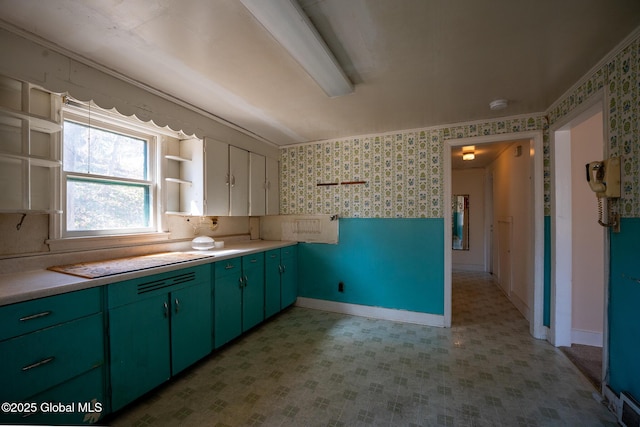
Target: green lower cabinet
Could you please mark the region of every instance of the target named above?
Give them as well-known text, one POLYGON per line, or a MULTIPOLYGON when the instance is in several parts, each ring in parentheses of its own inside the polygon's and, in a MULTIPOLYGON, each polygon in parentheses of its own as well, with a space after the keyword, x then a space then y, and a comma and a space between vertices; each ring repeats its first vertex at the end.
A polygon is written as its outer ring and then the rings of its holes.
POLYGON ((114 412, 170 378, 170 333, 168 301, 166 293, 109 310, 110 358, 111 402, 111 408, 114 412))
POLYGON ((217 262, 214 267, 215 274, 214 297, 214 313, 215 318, 214 347, 218 348, 232 340, 260 323, 264 320, 265 288, 264 265, 264 252, 245 256, 217 262))
POLYGON ((264 267, 264 253, 259 253, 242 257, 243 274, 244 278, 242 292, 242 328, 243 332, 247 331, 264 321, 265 284, 264 267))
POLYGON ((236 258, 225 261, 216 262, 214 265, 215 274, 214 295, 214 347, 218 348, 239 336, 242 332, 242 280, 241 258, 236 258))
POLYGON ((280 249, 276 249, 265 252, 265 318, 268 318, 276 314, 281 311, 281 280, 280 249))
POLYGON ((297 246, 292 246, 281 249, 281 310, 295 303, 298 293, 297 246))
POLYGON ((0 372, 2 376, 1 382, 6 386, 0 387, 0 402, 22 400, 83 373, 97 366, 103 365, 104 356, 103 333, 103 317, 101 313, 0 342, 0 354, 2 358, 0 372))
POLYGON ((172 308, 171 321, 172 374, 173 376, 210 353, 212 349, 212 340, 213 328, 211 310, 212 312, 212 290, 209 284, 190 287, 173 292, 170 294, 172 308))
MULTIPOLYGON (((94 400, 102 406, 105 402, 104 395, 104 344, 103 313, 97 313, 92 315, 50 327, 0 342, 0 353, 2 360, 0 367, 0 401, 22 405, 0 413, 0 424, 79 424, 92 422, 95 417, 85 420, 80 411, 88 408, 88 404, 79 408, 76 402, 89 402, 94 400)), ((101 410, 98 417, 105 413, 101 410)))
POLYGON ((174 375, 208 354, 212 349, 212 291, 209 265, 193 268, 109 285, 108 295, 109 313, 111 410, 116 411, 164 382, 174 375))
POLYGON ((102 385, 104 381, 104 372, 102 366, 94 369, 33 397, 26 399, 23 403, 28 403, 34 411, 29 410, 25 413, 3 414, 0 418, 0 424, 54 425, 71 425, 94 424, 103 418, 107 410, 104 392, 102 385))

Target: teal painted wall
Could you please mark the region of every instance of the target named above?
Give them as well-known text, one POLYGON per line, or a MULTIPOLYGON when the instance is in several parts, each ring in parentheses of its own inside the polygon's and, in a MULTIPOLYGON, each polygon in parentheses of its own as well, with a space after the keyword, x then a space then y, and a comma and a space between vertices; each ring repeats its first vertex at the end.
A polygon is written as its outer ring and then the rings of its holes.
POLYGON ((640 218, 622 218, 621 223, 621 233, 611 233, 611 262, 609 298, 609 350, 610 386, 617 393, 624 391, 632 394, 636 399, 640 398, 640 281, 640 218))
POLYGON ((444 219, 365 219, 347 218, 339 221, 339 241, 337 245, 303 243, 299 245, 299 296, 331 301, 406 310, 440 315, 444 315, 444 240, 444 219), (338 284, 342 281, 345 287, 344 293, 338 292, 338 284))

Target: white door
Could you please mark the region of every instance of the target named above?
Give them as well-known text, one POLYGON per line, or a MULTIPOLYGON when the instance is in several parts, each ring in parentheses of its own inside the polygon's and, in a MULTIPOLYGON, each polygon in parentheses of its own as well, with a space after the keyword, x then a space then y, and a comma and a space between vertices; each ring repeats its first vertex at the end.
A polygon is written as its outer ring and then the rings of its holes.
POLYGON ((498 219, 498 247, 499 281, 500 285, 507 296, 511 296, 512 287, 511 278, 511 271, 512 265, 511 254, 512 232, 512 221, 511 217, 507 217, 498 219))

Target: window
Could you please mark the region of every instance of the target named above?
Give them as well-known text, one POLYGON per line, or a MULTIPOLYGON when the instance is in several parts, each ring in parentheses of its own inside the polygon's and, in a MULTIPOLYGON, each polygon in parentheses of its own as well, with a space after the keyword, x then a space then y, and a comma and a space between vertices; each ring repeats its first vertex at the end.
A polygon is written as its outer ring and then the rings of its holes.
POLYGON ((140 233, 156 231, 156 215, 155 202, 156 198, 155 155, 155 135, 141 131, 134 121, 129 128, 123 119, 110 120, 108 115, 97 115, 91 109, 91 116, 75 110, 65 110, 63 133, 63 168, 62 173, 63 193, 63 237, 140 233))

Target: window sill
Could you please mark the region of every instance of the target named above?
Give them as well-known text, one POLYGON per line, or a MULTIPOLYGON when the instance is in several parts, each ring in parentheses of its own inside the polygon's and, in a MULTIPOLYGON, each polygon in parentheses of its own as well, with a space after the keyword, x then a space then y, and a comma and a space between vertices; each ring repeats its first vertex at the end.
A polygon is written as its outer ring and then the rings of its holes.
POLYGON ((171 234, 167 232, 161 232, 159 233, 131 234, 127 235, 92 236, 90 237, 78 237, 46 240, 45 242, 49 247, 51 252, 62 252, 82 250, 105 249, 123 247, 162 242, 168 242, 171 234))

